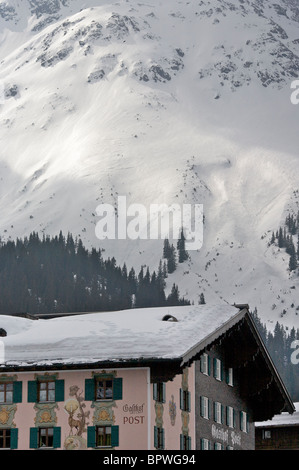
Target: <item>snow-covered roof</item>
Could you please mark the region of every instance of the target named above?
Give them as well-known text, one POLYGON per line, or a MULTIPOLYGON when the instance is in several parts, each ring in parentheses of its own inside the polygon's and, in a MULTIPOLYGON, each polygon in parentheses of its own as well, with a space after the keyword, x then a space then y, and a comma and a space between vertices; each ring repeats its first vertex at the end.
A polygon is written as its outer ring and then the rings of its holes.
POLYGON ((299 402, 294 402, 295 411, 293 414, 287 413, 289 412, 284 412, 280 414, 274 415, 274 417, 270 420, 258 422, 254 423, 256 427, 269 427, 288 426, 299 425, 299 402))
POLYGON ((0 315, 0 328, 6 329, 7 335, 0 340, 0 364, 7 366, 26 366, 37 365, 94 363, 94 362, 160 359, 179 359, 190 352, 198 343, 205 342, 212 335, 225 329, 227 324, 238 320, 240 309, 227 305, 210 306, 206 305, 187 306, 160 308, 133 309, 121 311, 92 313, 37 320, 12 316, 0 315), (178 321, 162 321, 167 314, 175 317, 178 321), (1 359, 1 344, 4 355, 1 359))

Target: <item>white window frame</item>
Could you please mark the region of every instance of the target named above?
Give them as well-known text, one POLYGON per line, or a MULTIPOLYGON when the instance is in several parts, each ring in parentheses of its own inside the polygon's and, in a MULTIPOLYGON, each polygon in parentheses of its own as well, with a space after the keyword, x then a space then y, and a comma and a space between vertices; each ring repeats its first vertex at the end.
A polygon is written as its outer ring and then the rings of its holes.
POLYGON ((229 386, 233 386, 233 368, 228 368, 228 382, 227 382, 229 386))
POLYGON ((202 396, 202 417, 205 419, 209 419, 209 398, 204 396, 202 396))
POLYGON ((230 406, 227 406, 227 426, 231 428, 234 428, 234 408, 230 406))
POLYGON ((201 450, 210 450, 210 443, 208 439, 204 438, 202 438, 201 441, 201 450))
POLYGON ((240 427, 241 431, 248 433, 247 428, 247 413, 245 411, 241 411, 240 418, 240 427))
POLYGON ((215 357, 214 364, 215 368, 214 372, 214 376, 216 380, 221 381, 222 371, 222 364, 220 359, 216 358, 215 357))
POLYGON ((214 419, 216 423, 221 424, 222 424, 222 404, 219 402, 214 402, 214 419))
POLYGON ((214 450, 223 450, 223 445, 221 443, 217 442, 215 442, 214 446, 214 450))
POLYGON ((203 353, 201 358, 202 360, 201 369, 202 367, 202 373, 205 375, 209 375, 209 358, 207 353, 203 353))

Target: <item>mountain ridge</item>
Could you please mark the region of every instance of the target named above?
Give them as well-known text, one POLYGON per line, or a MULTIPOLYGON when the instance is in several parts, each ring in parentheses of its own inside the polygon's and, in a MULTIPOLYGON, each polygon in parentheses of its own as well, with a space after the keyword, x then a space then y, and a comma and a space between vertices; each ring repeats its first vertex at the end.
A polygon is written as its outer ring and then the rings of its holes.
POLYGON ((2 2, 0 10, 0 79, 4 85, 4 102, 0 105, 1 117, 0 142, 1 176, 0 202, 1 214, 0 232, 3 239, 22 237, 34 231, 52 234, 69 231, 90 246, 101 246, 121 264, 125 261, 132 265, 148 264, 155 270, 161 257, 163 240, 98 240, 95 234, 97 205, 110 203, 117 209, 118 195, 126 196, 129 204, 138 203, 148 207, 153 203, 203 204, 205 219, 203 248, 190 253, 190 259, 169 276, 169 287, 176 281, 182 295, 196 303, 203 291, 207 302, 249 303, 270 326, 280 319, 288 325, 298 325, 296 291, 299 287, 297 274, 288 272, 288 258, 284 251, 268 243, 272 234, 284 220, 289 211, 296 213, 298 206, 298 136, 296 123, 299 108, 291 104, 291 84, 299 75, 299 9, 295 1, 282 0, 272 5, 264 1, 173 1, 138 3, 129 2, 61 1, 14 1, 2 2))

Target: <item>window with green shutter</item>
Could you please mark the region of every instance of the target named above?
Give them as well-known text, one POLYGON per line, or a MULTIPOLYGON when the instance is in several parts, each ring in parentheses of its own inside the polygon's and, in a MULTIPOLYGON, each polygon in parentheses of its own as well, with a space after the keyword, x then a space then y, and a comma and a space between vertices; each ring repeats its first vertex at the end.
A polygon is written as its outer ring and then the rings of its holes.
POLYGON ((189 391, 187 390, 180 389, 180 408, 182 411, 186 411, 190 412, 191 408, 191 396, 189 391))
POLYGON ((104 376, 98 376, 91 379, 85 379, 85 399, 86 401, 117 400, 122 400, 123 392, 123 379, 104 376))
POLYGON ((154 426, 154 447, 157 449, 164 449, 165 447, 165 433, 163 428, 156 426, 154 426))
POLYGON ((187 435, 181 434, 180 435, 180 450, 191 450, 191 437, 187 435))
POLYGON ((106 425, 102 426, 88 426, 87 431, 87 448, 104 448, 109 447, 114 448, 119 446, 119 426, 115 425, 106 425))
POLYGON ((153 384, 153 396, 154 400, 161 403, 165 403, 166 390, 165 383, 161 382, 158 382, 153 384))
POLYGON ((39 379, 32 381, 28 381, 28 395, 27 399, 29 403, 40 403, 55 402, 64 401, 64 380, 48 380, 39 379))
POLYGON ((61 447, 61 427, 36 427, 34 428, 30 428, 30 438, 29 447, 30 449, 47 448, 54 448, 56 449, 61 447))

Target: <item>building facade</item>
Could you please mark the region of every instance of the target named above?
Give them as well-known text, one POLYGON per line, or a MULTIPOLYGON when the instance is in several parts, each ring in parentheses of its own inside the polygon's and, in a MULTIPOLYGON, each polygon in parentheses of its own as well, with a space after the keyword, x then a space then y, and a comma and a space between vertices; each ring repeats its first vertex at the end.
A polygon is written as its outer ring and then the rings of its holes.
MULTIPOLYGON (((93 347, 82 340, 87 359, 82 358, 79 337, 69 350, 67 339, 75 338, 68 333, 63 342, 59 337, 59 347, 68 348, 68 358, 58 359, 58 343, 53 343, 51 360, 41 356, 41 341, 36 348, 37 336, 32 335, 26 345, 23 331, 18 339, 9 333, 11 319, 6 318, 7 350, 11 345, 14 355, 10 357, 9 351, 0 371, 0 447, 20 450, 46 448, 62 449, 177 450, 247 450, 255 448, 255 420, 273 417, 274 413, 282 410, 293 411, 293 405, 259 338, 246 308, 235 309, 215 328, 209 318, 213 311, 207 308, 182 307, 172 311, 173 315, 165 317, 163 309, 155 310, 152 319, 157 322, 155 355, 150 338, 148 345, 143 339, 144 356, 136 355, 133 350, 125 360, 117 353, 111 360, 112 351, 127 348, 120 343, 125 337, 125 330, 116 333, 114 328, 107 330, 109 336, 103 359, 92 362, 88 353, 93 347), (210 325, 198 342, 193 341, 194 327, 206 323, 210 325), (165 350, 173 345, 175 353, 162 355, 159 341, 163 342, 165 350), (180 337, 182 343, 178 353, 176 343, 180 337), (80 361, 75 361, 76 343, 80 361), (33 351, 29 361, 26 357, 29 353, 29 346, 33 351), (190 322, 190 329, 183 326, 190 322), (32 360, 35 353, 38 360, 32 360)), ((101 323, 102 315, 73 319, 84 323, 85 328, 90 320, 100 322, 98 342, 99 349, 104 342, 103 332, 108 323, 101 323)), ((59 319, 43 321, 41 325, 48 333, 48 343, 51 338, 49 333, 55 325, 55 342, 62 324, 59 319)), ((132 341, 146 338, 131 330, 132 341)), ((40 325, 31 320, 27 335, 40 325)), ((140 314, 140 326, 144 323, 142 315, 152 315, 145 308, 140 314)), ((71 329, 75 325, 68 321, 71 329)))
POLYGON ((299 403, 294 403, 296 411, 292 414, 286 413, 281 413, 280 415, 276 415, 270 420, 255 423, 256 450, 299 450, 299 403))

